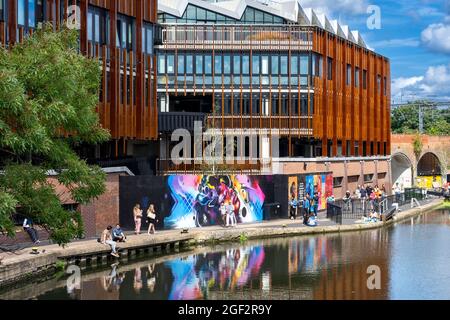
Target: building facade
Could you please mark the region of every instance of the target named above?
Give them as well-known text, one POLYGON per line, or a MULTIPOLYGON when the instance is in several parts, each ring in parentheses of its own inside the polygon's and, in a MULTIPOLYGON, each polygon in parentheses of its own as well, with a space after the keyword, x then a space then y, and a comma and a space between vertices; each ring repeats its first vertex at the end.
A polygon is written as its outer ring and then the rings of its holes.
POLYGON ((158 127, 156 103, 156 57, 154 53, 154 41, 158 33, 156 25, 157 13, 157 0, 0 0, 0 42, 4 45, 12 45, 21 40, 45 22, 52 22, 56 30, 64 23, 78 22, 74 26, 79 29, 80 49, 83 54, 99 60, 102 67, 102 80, 99 98, 98 111, 101 125, 111 131, 112 141, 101 146, 85 146, 79 150, 80 155, 93 161, 103 159, 114 159, 126 157, 136 141, 147 141, 156 140, 158 136, 158 127))
MULTIPOLYGON (((190 131, 194 121, 202 119, 205 127, 218 136, 255 134, 262 134, 269 139, 257 139, 258 161, 251 167, 248 163, 232 164, 231 169, 253 173, 263 170, 262 158, 270 158, 273 173, 290 173, 290 169, 283 171, 274 168, 273 163, 278 162, 277 168, 290 167, 282 162, 301 162, 305 159, 318 159, 324 163, 327 159, 346 158, 350 161, 385 161, 390 153, 390 65, 388 59, 368 49, 359 33, 307 8, 303 8, 298 0, 261 1, 253 0, 204 1, 200 0, 175 0, 171 1, 159 1, 158 20, 162 27, 162 44, 157 47, 158 98, 160 123, 160 173, 175 172, 196 172, 202 168, 194 165, 174 165, 169 156, 174 143, 167 134, 174 127, 185 127, 190 131), (277 146, 272 145, 273 136, 277 136, 277 146)), ((234 145, 234 156, 250 157, 252 139, 234 145)), ((358 182, 364 182, 357 171, 358 182)))

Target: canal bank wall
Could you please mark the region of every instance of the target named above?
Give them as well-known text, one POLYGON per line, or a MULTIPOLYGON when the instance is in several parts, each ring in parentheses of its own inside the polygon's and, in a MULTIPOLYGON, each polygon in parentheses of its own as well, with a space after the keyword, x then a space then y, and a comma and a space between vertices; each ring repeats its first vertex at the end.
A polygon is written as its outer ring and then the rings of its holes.
MULTIPOLYGON (((402 212, 398 212, 392 219, 386 222, 368 223, 359 223, 343 225, 337 225, 310 227, 289 226, 292 222, 288 220, 280 226, 280 222, 275 226, 265 223, 252 226, 242 226, 238 228, 216 229, 210 229, 206 228, 189 230, 189 233, 181 233, 178 229, 165 232, 158 232, 150 237, 145 235, 129 236, 126 243, 117 244, 121 251, 121 260, 126 260, 142 253, 156 252, 160 254, 167 254, 175 252, 185 246, 217 243, 222 242, 269 238, 284 237, 369 230, 391 225, 434 209, 441 205, 442 201, 434 201, 428 204, 402 212)), ((43 246, 39 248, 40 254, 31 254, 31 248, 4 257, 0 265, 0 289, 18 282, 54 272, 57 268, 58 261, 64 261, 64 265, 71 264, 76 264, 81 266, 105 264, 116 259, 109 255, 110 247, 103 245, 94 240, 89 240, 71 243, 64 248, 55 245, 43 246)))

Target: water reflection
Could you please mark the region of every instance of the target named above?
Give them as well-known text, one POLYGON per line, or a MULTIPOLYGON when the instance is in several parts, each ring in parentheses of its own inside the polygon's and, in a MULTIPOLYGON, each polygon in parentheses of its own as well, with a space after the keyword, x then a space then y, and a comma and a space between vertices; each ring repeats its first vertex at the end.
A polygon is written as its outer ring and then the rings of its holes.
POLYGON ((67 292, 65 280, 46 281, 0 295, 0 299, 20 298, 59 299, 147 299, 180 300, 203 299, 396 299, 423 298, 450 298, 450 277, 447 272, 450 261, 450 253, 446 246, 450 241, 450 216, 448 212, 437 212, 424 215, 389 228, 343 234, 254 241, 242 246, 238 244, 196 248, 193 253, 181 253, 171 257, 158 257, 129 264, 116 264, 107 269, 84 272, 80 288, 67 292), (367 288, 368 268, 373 264, 381 269, 381 290, 371 290, 367 288), (421 270, 429 270, 416 279, 410 275, 417 267, 421 270))

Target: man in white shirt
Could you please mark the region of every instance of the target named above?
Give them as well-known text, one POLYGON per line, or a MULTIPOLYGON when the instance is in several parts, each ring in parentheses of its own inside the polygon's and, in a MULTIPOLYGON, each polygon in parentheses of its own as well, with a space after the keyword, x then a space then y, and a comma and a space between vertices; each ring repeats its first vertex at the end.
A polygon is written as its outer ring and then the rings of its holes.
POLYGON ((31 239, 34 244, 39 244, 40 242, 40 240, 38 238, 38 234, 36 230, 34 229, 32 220, 29 218, 25 218, 23 222, 23 227, 26 232, 27 232, 31 239))

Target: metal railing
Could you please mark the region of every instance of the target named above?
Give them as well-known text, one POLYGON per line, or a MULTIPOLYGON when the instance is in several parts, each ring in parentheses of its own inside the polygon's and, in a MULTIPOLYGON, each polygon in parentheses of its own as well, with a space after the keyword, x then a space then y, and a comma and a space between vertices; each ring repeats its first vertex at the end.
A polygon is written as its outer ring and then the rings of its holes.
POLYGON ((391 211, 395 204, 397 204, 395 207, 399 209, 413 206, 413 205, 418 203, 420 206, 419 200, 422 200, 427 196, 423 189, 415 188, 410 189, 406 189, 404 193, 382 197, 377 199, 369 200, 371 199, 359 199, 355 198, 345 199, 339 199, 332 203, 327 203, 327 217, 331 220, 341 224, 343 219, 357 220, 364 217, 368 217, 370 213, 376 212, 381 217, 385 216, 389 214, 389 218, 392 218, 393 213, 391 211))

